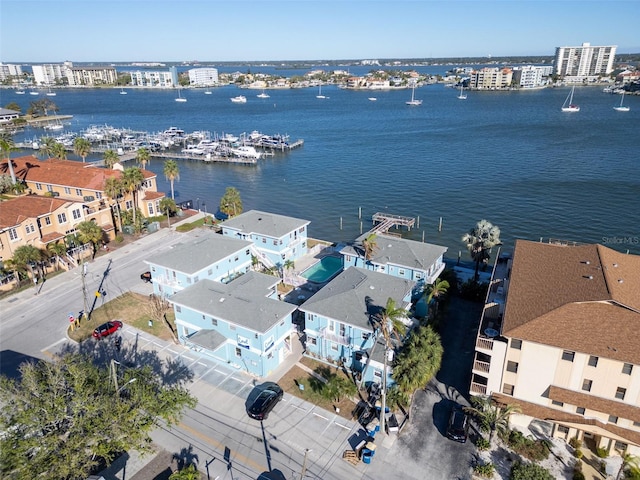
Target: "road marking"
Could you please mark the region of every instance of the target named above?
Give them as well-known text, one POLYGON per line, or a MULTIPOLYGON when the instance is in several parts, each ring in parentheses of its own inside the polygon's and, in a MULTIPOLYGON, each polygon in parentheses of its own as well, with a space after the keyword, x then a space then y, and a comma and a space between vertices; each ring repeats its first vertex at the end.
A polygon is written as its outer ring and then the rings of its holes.
POLYGON ((46 352, 59 344, 66 341, 68 339, 64 338, 61 338, 61 339, 48 346, 41 350, 42 353, 46 352))
POLYGON ((351 430, 351 427, 344 425, 343 425, 339 423, 334 421, 334 424, 342 428, 347 430, 351 430))
POLYGON ((307 410, 304 408, 297 405, 291 403, 290 405, 293 407, 306 412, 307 410))
POLYGON ((325 420, 327 420, 329 419, 315 412, 312 412, 313 414, 314 415, 321 418, 325 420))

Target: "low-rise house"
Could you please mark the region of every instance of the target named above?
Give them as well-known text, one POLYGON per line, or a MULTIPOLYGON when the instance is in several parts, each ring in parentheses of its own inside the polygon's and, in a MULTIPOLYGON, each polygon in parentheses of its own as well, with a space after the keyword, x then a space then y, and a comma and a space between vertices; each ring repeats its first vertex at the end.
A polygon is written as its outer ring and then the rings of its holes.
POLYGON ((286 262, 295 260, 307 254, 308 250, 307 241, 307 228, 310 222, 306 220, 255 210, 250 210, 225 221, 220 224, 223 236, 248 240, 253 243, 252 250, 253 255, 268 268, 276 267, 283 268, 286 262))
POLYGON ((150 270, 155 294, 167 297, 201 281, 206 279, 222 283, 228 283, 234 278, 250 271, 252 262, 250 250, 252 243, 248 241, 224 236, 213 232, 206 231, 194 236, 185 236, 185 242, 178 244, 168 252, 153 256, 145 260, 150 270))
POLYGON ((568 439, 576 437, 610 453, 640 454, 640 343, 637 338, 640 327, 640 256, 624 254, 601 245, 576 245, 558 242, 542 243, 517 240, 512 260, 504 256, 496 264, 476 343, 470 390, 472 395, 490 395, 501 404, 519 404, 523 413, 512 416, 512 423, 526 429, 535 419, 547 425, 552 436, 568 439))
POLYGON ((20 116, 20 112, 13 110, 4 108, 0 108, 0 124, 5 123, 10 123, 19 118, 20 116))
POLYGON ((343 265, 345 269, 351 266, 360 267, 413 281, 416 285, 414 295, 421 293, 425 285, 434 283, 445 267, 444 254, 447 250, 447 247, 404 239, 400 237, 381 233, 375 235, 375 245, 368 259, 365 256, 364 241, 372 233, 365 233, 356 239, 354 243, 343 248, 340 252, 343 257, 343 265))
POLYGON ((251 271, 226 284, 207 279, 203 280, 173 295, 169 300, 173 303, 179 339, 182 343, 258 377, 266 377, 277 368, 292 350, 293 341, 298 339, 292 327, 292 315, 297 306, 277 300, 277 286, 279 278, 251 271))
MULTIPOLYGON (((307 354, 331 363, 342 364, 356 372, 360 372, 361 381, 380 383, 382 378, 384 347, 376 344, 380 335, 377 324, 378 315, 385 307, 389 298, 393 299, 398 307, 409 309, 411 302, 411 292, 415 284, 412 281, 352 266, 341 273, 299 307, 300 311, 304 313, 307 354)), ((388 385, 393 384, 392 369, 388 368, 388 385)))

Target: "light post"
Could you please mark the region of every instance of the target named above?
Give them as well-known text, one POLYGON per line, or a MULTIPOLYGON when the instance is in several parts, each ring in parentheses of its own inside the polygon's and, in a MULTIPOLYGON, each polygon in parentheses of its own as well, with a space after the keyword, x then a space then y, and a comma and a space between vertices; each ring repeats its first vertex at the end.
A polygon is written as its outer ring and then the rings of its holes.
POLYGON ((137 379, 137 377, 134 377, 128 381, 119 388, 116 391, 116 395, 118 395, 122 389, 123 389, 128 385, 135 382, 137 379))
POLYGON ((310 451, 312 451, 313 450, 306 448, 304 454, 304 458, 302 468, 301 477, 300 475, 300 480, 303 480, 306 473, 307 460, 307 456, 310 451))
POLYGON ((198 196, 196 199, 196 206, 198 211, 200 211, 200 200, 198 196))
POLYGON ((203 200, 202 205, 204 210, 205 216, 207 215, 206 204, 203 200))

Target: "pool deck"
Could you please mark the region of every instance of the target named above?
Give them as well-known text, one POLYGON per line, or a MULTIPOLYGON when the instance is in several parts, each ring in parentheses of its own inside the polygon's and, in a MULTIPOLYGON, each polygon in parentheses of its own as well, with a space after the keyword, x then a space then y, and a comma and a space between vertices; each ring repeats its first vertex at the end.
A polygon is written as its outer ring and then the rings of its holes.
POLYGON ((319 261, 324 257, 331 255, 337 256, 339 251, 345 246, 343 245, 330 246, 318 245, 305 256, 295 260, 295 267, 293 271, 290 271, 285 274, 285 283, 298 287, 302 287, 306 290, 316 292, 322 284, 311 282, 300 274, 319 261))

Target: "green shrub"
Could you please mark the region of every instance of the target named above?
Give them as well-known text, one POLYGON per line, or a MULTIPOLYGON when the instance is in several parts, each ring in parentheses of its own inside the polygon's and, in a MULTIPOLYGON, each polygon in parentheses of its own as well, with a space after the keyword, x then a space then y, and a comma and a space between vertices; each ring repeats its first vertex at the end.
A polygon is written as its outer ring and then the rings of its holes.
POLYGON ((476 442, 476 446, 479 451, 485 451, 489 449, 490 448, 490 444, 489 440, 488 440, 483 437, 479 437, 476 442))
POLYGON ((543 460, 547 458, 550 450, 546 442, 539 440, 534 440, 527 438, 518 430, 510 430, 507 441, 508 445, 517 453, 528 459, 535 461, 543 460))
POLYGON ((122 243, 124 240, 124 235, 123 237, 122 233, 117 233, 115 237, 115 242, 118 243, 122 243))
POLYGON ((572 478, 572 480, 585 480, 585 475, 580 471, 574 471, 572 478))
POLYGON ((511 480, 554 480, 554 478, 549 471, 537 464, 533 463, 522 463, 518 462, 511 468, 511 480))
POLYGON ((572 437, 569 441, 569 445, 575 449, 580 449, 582 446, 582 441, 576 437, 572 437))
POLYGON ((607 458, 609 454, 608 455, 608 450, 604 448, 599 447, 597 448, 596 449, 596 455, 600 458, 607 458))
POLYGON ((584 454, 583 454, 582 450, 577 449, 577 450, 574 451, 574 455, 577 459, 581 459, 582 458, 584 454))
POLYGON ((479 464, 474 467, 474 472, 475 474, 485 478, 490 478, 492 477, 495 470, 495 466, 491 463, 487 463, 489 464, 479 464))

